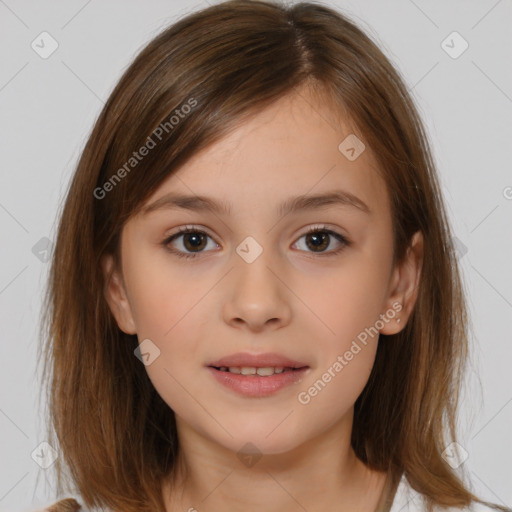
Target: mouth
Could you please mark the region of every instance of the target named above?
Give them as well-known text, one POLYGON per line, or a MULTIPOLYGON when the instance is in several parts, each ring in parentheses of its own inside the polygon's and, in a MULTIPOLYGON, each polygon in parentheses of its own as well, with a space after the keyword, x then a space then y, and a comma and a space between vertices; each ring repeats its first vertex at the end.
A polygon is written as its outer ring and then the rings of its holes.
POLYGON ((272 395, 288 385, 300 383, 310 369, 309 365, 274 353, 258 354, 238 353, 210 363, 206 366, 217 382, 237 393, 249 397, 262 397, 272 395))
POLYGON ((306 363, 292 359, 277 353, 263 353, 259 354, 243 353, 241 352, 210 362, 207 366, 218 368, 257 368, 265 368, 298 369, 308 366, 306 363))
POLYGON ((289 372, 299 371, 303 368, 285 367, 225 367, 227 366, 218 367, 212 366, 210 367, 222 372, 227 372, 232 374, 245 376, 256 375, 262 377, 268 377, 274 375, 289 372))

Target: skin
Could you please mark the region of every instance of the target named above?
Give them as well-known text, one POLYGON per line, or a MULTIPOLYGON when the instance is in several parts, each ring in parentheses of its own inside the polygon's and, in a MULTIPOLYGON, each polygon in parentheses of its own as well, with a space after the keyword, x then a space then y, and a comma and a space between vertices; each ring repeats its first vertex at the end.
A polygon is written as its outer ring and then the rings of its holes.
MULTIPOLYGON (((392 224, 389 199, 370 147, 352 162, 337 149, 341 141, 353 131, 329 107, 307 89, 284 97, 196 155, 163 183, 146 204, 150 204, 170 192, 207 196, 231 204, 230 215, 168 208, 132 217, 123 228, 121 240, 122 269, 115 268, 109 255, 102 260, 106 277, 113 270, 105 295, 119 326, 126 333, 138 335, 139 342, 148 338, 160 349, 160 356, 145 368, 158 393, 175 412, 180 445, 179 474, 174 485, 169 478, 163 490, 168 511, 183 510, 242 510, 292 511, 301 510, 374 512, 383 489, 386 473, 370 470, 356 457, 350 445, 354 403, 365 386, 374 362, 379 337, 369 338, 367 345, 305 406, 298 401, 298 393, 308 390, 349 347, 358 334, 373 325, 398 302, 403 309, 378 331, 390 335, 404 328, 416 300, 423 245, 421 234, 416 232, 406 259, 398 266, 392 267, 392 224), (308 364, 310 369, 303 381, 285 388, 269 398, 244 398, 216 382, 205 367, 206 363, 239 351, 255 353, 276 352, 308 364), (283 217, 276 214, 276 206, 289 197, 335 190, 347 190, 369 205, 370 214, 348 205, 331 205, 317 210, 293 212, 283 217), (166 250, 161 242, 186 225, 208 233, 196 259, 180 258, 166 250), (309 227, 320 224, 342 235, 352 243, 336 254, 332 252, 342 245, 331 235, 320 254, 305 234, 309 227), (237 254, 236 247, 249 235, 264 249, 256 260, 249 264, 237 254), (263 456, 249 468, 236 455, 247 442, 253 443, 263 456)), ((169 244, 174 250, 192 253, 194 245, 183 235, 169 244)))

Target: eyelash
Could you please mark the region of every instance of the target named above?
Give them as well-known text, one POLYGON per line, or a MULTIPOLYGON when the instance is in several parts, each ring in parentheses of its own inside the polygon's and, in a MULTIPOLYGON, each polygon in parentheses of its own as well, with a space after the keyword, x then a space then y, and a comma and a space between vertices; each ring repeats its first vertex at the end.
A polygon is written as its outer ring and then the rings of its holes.
MULTIPOLYGON (((301 235, 298 239, 313 233, 326 233, 337 239, 342 245, 337 249, 321 253, 313 253, 314 257, 335 256, 337 255, 347 247, 351 245, 351 243, 347 238, 340 234, 321 225, 317 225, 309 228, 308 231, 301 235)), ((184 234, 199 233, 211 238, 207 233, 199 229, 187 226, 164 240, 162 244, 167 251, 181 258, 192 259, 200 255, 202 251, 194 253, 187 253, 170 248, 169 245, 177 238, 184 234)))

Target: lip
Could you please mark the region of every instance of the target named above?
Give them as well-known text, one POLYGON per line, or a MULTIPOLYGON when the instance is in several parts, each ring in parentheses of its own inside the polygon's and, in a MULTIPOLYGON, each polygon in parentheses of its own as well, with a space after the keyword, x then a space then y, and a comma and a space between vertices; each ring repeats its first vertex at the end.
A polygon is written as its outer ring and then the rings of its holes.
POLYGON ((254 367, 258 368, 267 367, 285 367, 298 368, 309 367, 306 363, 291 359, 276 353, 263 353, 259 354, 241 353, 236 353, 212 362, 206 365, 210 367, 254 367))
POLYGON ((275 353, 252 354, 246 353, 237 353, 212 362, 206 368, 217 382, 241 395, 248 397, 262 397, 269 396, 290 385, 299 383, 310 370, 310 366, 300 362, 275 353), (287 371, 269 376, 249 375, 236 374, 219 370, 220 367, 253 367, 257 368, 274 367, 294 368, 294 370, 287 371))

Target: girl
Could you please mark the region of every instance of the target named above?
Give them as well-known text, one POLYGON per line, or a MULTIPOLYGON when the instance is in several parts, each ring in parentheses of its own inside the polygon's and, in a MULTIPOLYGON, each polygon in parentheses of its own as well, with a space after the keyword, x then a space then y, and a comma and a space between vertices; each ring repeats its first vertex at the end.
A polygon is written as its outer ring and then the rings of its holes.
MULTIPOLYGON (((61 215, 46 303, 44 373, 48 386, 50 443, 61 448, 56 464, 59 490, 76 491, 85 505, 115 512, 253 510, 366 512, 504 508, 478 499, 463 482, 464 448, 456 442, 456 412, 467 349, 466 311, 450 231, 425 131, 401 77, 374 43, 348 19, 328 7, 305 2, 286 6, 263 1, 230 0, 189 15, 160 34, 136 58, 120 80, 99 117, 81 157, 61 215)), ((71 510, 79 504, 68 499, 48 510, 71 510)))

